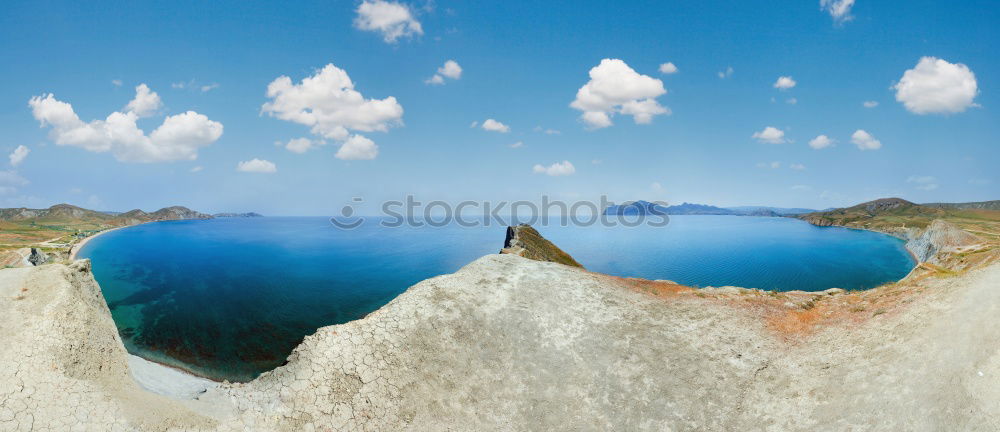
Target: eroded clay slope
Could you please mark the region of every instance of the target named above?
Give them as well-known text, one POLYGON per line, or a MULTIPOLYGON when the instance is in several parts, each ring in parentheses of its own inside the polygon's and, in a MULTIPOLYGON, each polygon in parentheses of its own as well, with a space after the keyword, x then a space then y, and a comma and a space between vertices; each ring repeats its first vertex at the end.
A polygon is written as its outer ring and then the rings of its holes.
POLYGON ((0 271, 0 339, 5 347, 0 370, 0 430, 200 430, 308 431, 312 430, 998 430, 1000 411, 1000 265, 959 274, 922 273, 901 283, 861 293, 778 294, 736 289, 694 290, 667 283, 614 278, 555 263, 533 261, 514 255, 489 255, 452 274, 423 281, 365 319, 323 328, 305 339, 285 365, 249 383, 223 385, 216 399, 180 402, 144 392, 129 377, 124 349, 85 262, 0 271))

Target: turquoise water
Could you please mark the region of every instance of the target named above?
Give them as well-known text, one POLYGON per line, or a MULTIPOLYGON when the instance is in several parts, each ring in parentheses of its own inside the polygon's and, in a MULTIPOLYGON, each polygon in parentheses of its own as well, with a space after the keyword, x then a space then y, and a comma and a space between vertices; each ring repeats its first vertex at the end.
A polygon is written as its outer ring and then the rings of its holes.
MULTIPOLYGON (((219 380, 246 381, 281 364, 302 338, 322 326, 356 320, 379 308, 414 283, 432 276, 453 272, 474 259, 498 251, 504 239, 505 227, 384 228, 373 222, 351 231, 336 230, 325 218, 256 218, 158 222, 110 232, 91 241, 81 250, 80 257, 89 258, 129 352, 219 380)), ((727 216, 675 216, 668 226, 627 228, 538 226, 539 231, 591 270, 622 276, 672 280, 692 286, 732 285, 781 290, 821 290, 832 287, 862 289, 901 279, 914 265, 900 240, 876 233, 838 228, 819 228, 794 219, 727 216)))

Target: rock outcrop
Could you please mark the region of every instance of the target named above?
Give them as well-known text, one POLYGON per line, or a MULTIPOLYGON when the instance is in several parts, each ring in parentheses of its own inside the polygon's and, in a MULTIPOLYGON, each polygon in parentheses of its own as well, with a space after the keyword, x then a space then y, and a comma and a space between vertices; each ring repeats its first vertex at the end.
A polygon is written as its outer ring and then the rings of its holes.
POLYGON ((942 220, 934 220, 928 227, 919 234, 908 239, 906 246, 920 262, 929 262, 940 265, 941 261, 940 253, 949 254, 960 253, 977 247, 983 244, 983 240, 967 232, 952 224, 942 220))
POLYGON ((31 251, 28 260, 33 266, 38 266, 43 264, 49 261, 49 256, 43 251, 37 248, 31 248, 31 251))
POLYGON ((583 268, 578 262, 551 242, 540 235, 537 230, 526 224, 514 226, 508 226, 503 248, 499 253, 504 254, 512 254, 538 261, 553 262, 574 267, 583 268))

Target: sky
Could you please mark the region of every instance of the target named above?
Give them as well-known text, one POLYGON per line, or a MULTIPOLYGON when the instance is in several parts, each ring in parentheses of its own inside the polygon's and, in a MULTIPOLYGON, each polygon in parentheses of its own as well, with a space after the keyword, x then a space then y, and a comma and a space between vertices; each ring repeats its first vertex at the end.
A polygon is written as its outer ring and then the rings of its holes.
POLYGON ((332 215, 359 196, 361 213, 377 213, 380 202, 414 196, 421 201, 586 200, 608 199, 821 208, 845 206, 880 197, 898 196, 916 202, 961 202, 1000 199, 1000 127, 994 83, 999 83, 1000 5, 986 0, 964 2, 843 0, 758 2, 736 1, 562 2, 328 1, 110 2, 12 1, 0 16, 0 153, 0 201, 3 207, 44 207, 63 202, 100 210, 122 211, 180 205, 207 212, 255 211, 269 215, 332 215))

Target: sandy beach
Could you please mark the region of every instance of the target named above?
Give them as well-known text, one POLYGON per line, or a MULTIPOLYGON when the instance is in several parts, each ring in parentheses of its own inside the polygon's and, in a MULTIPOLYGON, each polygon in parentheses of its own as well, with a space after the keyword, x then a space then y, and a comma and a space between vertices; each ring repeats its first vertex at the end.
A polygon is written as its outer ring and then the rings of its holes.
POLYGON ((77 259, 77 255, 80 249, 90 241, 95 238, 104 234, 117 230, 137 225, 127 225, 129 226, 124 226, 107 229, 96 233, 92 235, 85 238, 79 242, 71 246, 70 249, 69 260, 72 261, 77 259))

